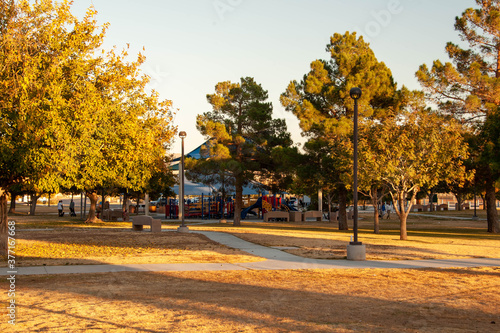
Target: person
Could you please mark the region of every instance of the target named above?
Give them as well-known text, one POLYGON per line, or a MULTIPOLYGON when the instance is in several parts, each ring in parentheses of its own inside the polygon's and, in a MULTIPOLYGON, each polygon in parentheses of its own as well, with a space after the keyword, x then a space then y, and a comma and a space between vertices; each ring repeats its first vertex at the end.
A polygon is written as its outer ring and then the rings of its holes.
POLYGON ((72 198, 69 206, 70 210, 70 216, 76 216, 75 209, 74 211, 75 205, 75 204, 72 198))
POLYGON ((382 204, 380 217, 381 217, 383 218, 386 212, 386 207, 385 202, 382 204))
POLYGON ((58 205, 58 209, 59 217, 60 217, 64 216, 63 207, 63 205, 62 200, 59 200, 58 205))

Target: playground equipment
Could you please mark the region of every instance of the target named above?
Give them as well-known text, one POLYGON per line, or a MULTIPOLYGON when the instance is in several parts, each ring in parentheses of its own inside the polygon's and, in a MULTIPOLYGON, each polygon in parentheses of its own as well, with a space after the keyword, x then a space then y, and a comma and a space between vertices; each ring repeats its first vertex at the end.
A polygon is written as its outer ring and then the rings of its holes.
MULTIPOLYGON (((197 202, 193 202, 189 199, 186 200, 185 205, 185 218, 200 218, 204 219, 217 218, 231 218, 234 214, 234 202, 231 200, 224 201, 221 197, 214 197, 201 195, 201 200, 197 202)), ((179 209, 178 200, 174 199, 169 199, 165 209, 165 217, 168 219, 176 219, 179 215, 179 209)))
POLYGON ((256 209, 260 209, 263 214, 274 211, 284 211, 282 212, 298 211, 294 206, 287 203, 280 197, 274 196, 263 196, 258 198, 256 203, 242 210, 241 215, 241 219, 245 219, 248 214, 252 214, 258 215, 253 211, 256 209))
MULTIPOLYGON (((203 195, 194 199, 187 199, 185 203, 185 218, 192 218, 211 219, 232 218, 234 215, 234 202, 232 199, 224 200, 220 197, 216 197, 203 195)), ((280 212, 287 213, 298 210, 293 205, 285 202, 281 197, 273 196, 262 196, 257 198, 256 202, 241 210, 241 219, 245 219, 250 214, 255 216, 264 217, 264 214, 270 212, 280 212), (257 212, 254 210, 260 210, 257 212)), ((179 215, 179 204, 177 199, 168 199, 165 208, 165 218, 170 219, 177 219, 179 215)))

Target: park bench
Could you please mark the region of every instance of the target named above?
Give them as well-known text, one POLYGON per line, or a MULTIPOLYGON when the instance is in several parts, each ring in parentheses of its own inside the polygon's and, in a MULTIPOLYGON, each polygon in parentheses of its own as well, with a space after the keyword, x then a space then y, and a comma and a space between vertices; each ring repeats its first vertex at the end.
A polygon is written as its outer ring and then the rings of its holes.
MULTIPOLYGON (((461 206, 463 210, 469 210, 470 208, 470 207, 469 203, 463 203, 461 206)), ((459 210, 459 204, 457 203, 455 203, 455 210, 459 210)))
POLYGON ((420 204, 414 204, 413 206, 412 204, 411 211, 412 211, 416 212, 414 211, 420 212, 424 211, 424 206, 420 204))
POLYGON ((437 205, 436 207, 436 211, 441 211, 439 210, 448 211, 448 205, 446 204, 440 204, 442 205, 437 205))
POLYGON ((110 209, 112 210, 107 209, 109 210, 104 210, 104 214, 103 215, 104 219, 115 221, 119 218, 121 218, 123 217, 123 213, 121 209, 110 209))
POLYGON ((265 213, 264 214, 264 222, 268 222, 270 218, 271 219, 285 219, 288 223, 289 219, 289 215, 290 216, 288 212, 280 211, 270 211, 265 213))
POLYGON ((338 220, 339 211, 335 211, 337 212, 330 212, 329 221, 332 222, 337 222, 338 220))
POLYGON ((306 221, 308 217, 309 218, 316 218, 317 221, 322 221, 323 215, 321 211, 307 211, 303 213, 303 221, 306 221))
POLYGON ((291 222, 298 222, 302 221, 302 212, 298 211, 290 211, 289 213, 289 217, 291 222))
POLYGON ((133 216, 132 219, 132 229, 135 231, 142 231, 144 225, 149 225, 150 227, 151 232, 161 232, 161 220, 159 219, 154 219, 150 216, 142 215, 138 215, 140 216, 133 216))

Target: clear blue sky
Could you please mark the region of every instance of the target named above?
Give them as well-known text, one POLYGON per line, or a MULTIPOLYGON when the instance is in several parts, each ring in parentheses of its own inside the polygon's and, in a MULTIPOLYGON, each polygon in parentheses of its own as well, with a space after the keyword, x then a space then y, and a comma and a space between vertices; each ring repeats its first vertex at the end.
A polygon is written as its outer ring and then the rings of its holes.
MULTIPOLYGON (((211 109, 206 100, 206 94, 213 93, 215 84, 225 80, 238 81, 240 77, 251 76, 266 89, 273 104, 275 118, 285 118, 295 142, 301 140, 297 119, 280 106, 279 97, 292 79, 300 80, 309 69, 309 64, 315 59, 329 59, 324 47, 335 32, 356 31, 368 40, 378 59, 386 63, 399 86, 404 85, 412 89, 420 89, 414 75, 420 64, 431 64, 435 59, 448 60, 443 49, 448 41, 461 42, 454 28, 454 19, 467 8, 476 6, 473 0, 265 0, 75 0, 72 12, 80 18, 91 4, 98 12, 98 23, 110 22, 104 46, 107 50, 116 45, 120 50, 130 43, 130 54, 136 54, 145 48, 146 62, 142 70, 153 78, 151 86, 159 92, 162 99, 171 99, 178 110, 174 123, 188 134, 185 143, 187 151, 195 148, 204 140, 195 127, 196 116, 211 109)), ((180 153, 180 139, 176 139, 172 152, 180 153)))

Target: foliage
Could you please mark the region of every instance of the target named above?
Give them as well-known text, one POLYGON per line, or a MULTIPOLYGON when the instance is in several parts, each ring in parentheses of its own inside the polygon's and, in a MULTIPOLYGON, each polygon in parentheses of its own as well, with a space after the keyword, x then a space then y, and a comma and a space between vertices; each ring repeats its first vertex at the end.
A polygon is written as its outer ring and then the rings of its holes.
MULTIPOLYGON (((107 26, 99 27, 95 19, 96 11, 90 8, 81 22, 70 13, 70 2, 55 3, 51 0, 34 1, 2 1, 0 10, 0 83, 2 87, 0 96, 0 196, 14 184, 21 183, 32 192, 57 192, 60 186, 91 192, 100 187, 123 186, 138 188, 143 187, 156 168, 155 163, 165 155, 165 150, 174 131, 171 125, 170 101, 160 101, 157 93, 146 93, 145 88, 149 78, 140 75, 139 67, 145 60, 141 54, 135 62, 126 63, 127 51, 117 55, 114 50, 106 52, 100 50, 107 26)), ((0 234, 5 235, 6 215, 2 215, 0 234)))
POLYGON ((198 161, 205 166, 200 167, 211 172, 214 168, 213 163, 220 165, 220 169, 223 174, 227 171, 233 178, 236 194, 234 225, 239 225, 243 185, 254 179, 267 179, 274 173, 274 163, 271 152, 274 147, 291 146, 290 134, 286 130, 286 125, 283 119, 272 119, 272 105, 267 101, 268 95, 266 91, 250 77, 242 78, 238 84, 227 81, 218 83, 215 88, 215 93, 207 95, 207 99, 214 109, 197 117, 197 127, 210 143, 206 146, 208 159, 198 161))
MULTIPOLYGON (((299 119, 302 134, 309 138, 308 147, 310 154, 313 150, 316 159, 325 161, 319 163, 324 167, 315 169, 316 189, 323 188, 328 193, 337 190, 344 197, 339 200, 346 203, 345 192, 352 180, 352 142, 354 101, 349 94, 351 88, 360 87, 363 92, 359 102, 360 106, 359 111, 361 121, 382 119, 398 112, 397 90, 390 71, 383 62, 378 61, 368 44, 354 33, 347 32, 343 35, 335 33, 326 48, 332 58, 328 61, 319 59, 311 63, 310 70, 300 82, 292 81, 281 96, 281 104, 299 119)), ((339 229, 347 229, 347 224, 344 203, 340 208, 339 229)))
MULTIPOLYGON (((464 11, 461 16, 456 18, 455 28, 462 39, 469 44, 470 49, 463 49, 458 45, 451 43, 447 43, 446 50, 452 62, 443 63, 438 60, 434 61, 433 66, 429 69, 425 64, 420 66, 417 77, 431 99, 438 104, 441 110, 476 126, 476 134, 487 133, 481 129, 490 116, 498 111, 500 104, 500 44, 498 40, 500 33, 500 0, 476 0, 477 8, 469 8, 464 11)), ((500 175, 494 171, 494 165, 490 165, 490 160, 487 155, 477 160, 484 162, 476 168, 476 178, 483 182, 488 200, 488 230, 492 232, 500 232, 500 226, 495 205, 495 183, 500 175)))
POLYGON ((467 146, 463 141, 461 127, 457 122, 427 111, 413 111, 402 114, 398 117, 389 118, 383 123, 372 125, 364 139, 364 145, 368 146, 371 153, 370 165, 375 166, 380 174, 380 179, 388 185, 398 215, 400 219, 400 236, 402 240, 407 239, 406 221, 417 192, 423 187, 431 188, 437 185, 440 180, 446 181, 451 179, 464 181, 466 177, 463 161, 467 158, 467 146), (407 206, 407 198, 410 198, 410 202, 407 206))

